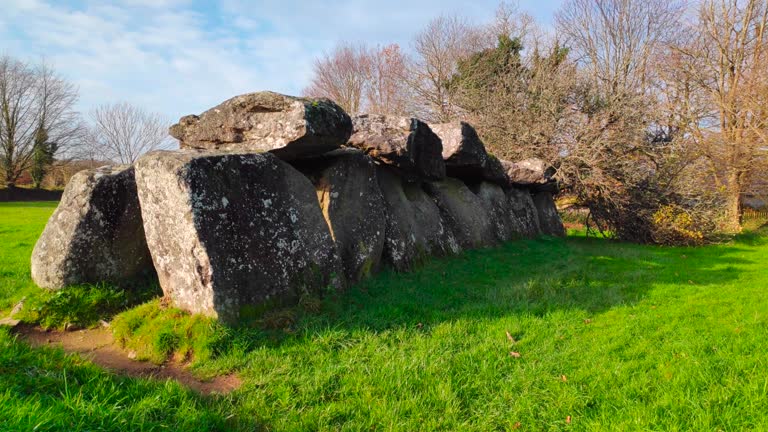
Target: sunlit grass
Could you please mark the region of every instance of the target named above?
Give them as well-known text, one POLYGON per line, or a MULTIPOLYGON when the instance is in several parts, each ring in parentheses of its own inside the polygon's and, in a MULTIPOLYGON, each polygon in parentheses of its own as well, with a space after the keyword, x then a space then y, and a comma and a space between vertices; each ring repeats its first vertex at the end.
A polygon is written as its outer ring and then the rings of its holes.
MULTIPOLYGON (((119 315, 112 326, 133 350, 145 346, 146 357, 157 361, 177 350, 190 357, 199 376, 237 371, 244 386, 226 398, 200 399, 174 384, 152 383, 115 377, 55 351, 32 350, 5 332, 0 332, 0 423, 12 430, 31 430, 33 414, 52 430, 126 430, 126 420, 136 429, 217 430, 265 428, 269 430, 584 430, 759 430, 768 424, 768 295, 768 242, 761 232, 751 232, 730 243, 698 248, 675 248, 632 245, 592 238, 542 239, 510 242, 498 248, 469 252, 461 256, 434 260, 409 275, 386 272, 318 305, 281 311, 280 320, 263 319, 240 328, 227 328, 150 302, 119 315), (81 370, 76 386, 62 371, 81 370)), ((12 259, 0 262, 0 270, 15 279, 0 286, 33 291, 24 269, 35 237, 45 222, 41 207, 0 206, 0 242, 30 245, 2 252, 12 259), (15 212, 13 228, 8 230, 5 215, 15 212)), ((7 288, 0 299, 10 305, 21 294, 7 288)))

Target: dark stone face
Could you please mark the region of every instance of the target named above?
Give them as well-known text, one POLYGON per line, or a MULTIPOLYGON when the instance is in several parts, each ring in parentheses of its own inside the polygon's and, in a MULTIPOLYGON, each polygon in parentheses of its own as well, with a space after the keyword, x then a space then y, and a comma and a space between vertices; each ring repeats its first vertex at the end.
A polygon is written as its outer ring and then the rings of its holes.
POLYGON ((67 187, 59 205, 49 221, 32 254, 32 277, 39 286, 51 289, 58 289, 67 285, 107 281, 121 285, 127 285, 136 280, 151 276, 154 271, 145 239, 133 168, 122 166, 82 171, 74 176, 67 187))
POLYGON ((436 256, 459 253, 461 248, 454 235, 443 221, 438 208, 422 188, 420 182, 410 182, 405 180, 389 167, 378 166, 377 175, 386 208, 386 237, 384 247, 384 261, 399 271, 406 271, 429 255, 436 256))
POLYGON ((442 157, 442 144, 438 136, 423 122, 415 118, 374 115, 363 115, 353 118, 353 133, 347 144, 352 147, 358 148, 381 163, 397 169, 400 174, 407 178, 414 180, 439 180, 446 176, 445 164, 442 157))
POLYGON ((326 156, 302 161, 296 167, 310 178, 315 187, 319 204, 341 257, 347 282, 353 284, 379 270, 383 251, 387 215, 383 197, 377 179, 375 162, 359 150, 350 150, 334 152, 326 156))
POLYGON ((462 181, 452 178, 447 178, 443 181, 425 183, 425 189, 427 193, 433 200, 439 209, 442 220, 455 236, 460 246, 465 249, 480 248, 490 246, 497 242, 493 232, 493 227, 486 207, 479 197, 472 192, 462 181))
POLYGON ((533 199, 538 215, 541 230, 544 234, 562 237, 566 235, 566 232, 561 219, 559 215, 551 193, 547 192, 537 192, 533 197, 533 199))
POLYGON ((513 218, 513 231, 522 237, 531 238, 541 234, 539 223, 538 213, 529 190, 520 188, 512 187, 505 191, 513 218))
POLYGON ((271 154, 212 154, 156 152, 143 157, 137 164, 140 194, 148 239, 163 290, 178 306, 191 311, 216 316, 225 321, 236 321, 243 311, 298 299, 303 294, 317 293, 329 287, 341 288, 341 264, 327 226, 317 203, 314 188, 306 177, 271 154))

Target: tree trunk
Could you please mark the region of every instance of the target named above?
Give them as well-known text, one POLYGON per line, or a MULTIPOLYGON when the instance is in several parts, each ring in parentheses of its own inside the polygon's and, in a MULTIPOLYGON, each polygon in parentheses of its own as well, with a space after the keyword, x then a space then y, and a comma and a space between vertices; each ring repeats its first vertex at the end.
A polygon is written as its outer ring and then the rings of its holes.
POLYGON ((723 230, 728 233, 737 233, 741 232, 741 190, 738 179, 738 173, 733 173, 729 175, 728 184, 725 200, 725 216, 723 230))
POLYGON ((10 189, 11 188, 15 187, 16 179, 13 175, 9 169, 6 173, 4 181, 6 187, 10 189))

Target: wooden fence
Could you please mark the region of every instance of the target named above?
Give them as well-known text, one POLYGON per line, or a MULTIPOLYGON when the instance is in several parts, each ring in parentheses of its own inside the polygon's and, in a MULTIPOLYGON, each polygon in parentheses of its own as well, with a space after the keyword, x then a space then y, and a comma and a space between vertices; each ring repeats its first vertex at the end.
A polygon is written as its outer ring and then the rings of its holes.
POLYGON ((768 209, 762 209, 758 210, 750 208, 744 208, 742 214, 742 219, 746 221, 747 220, 768 220, 768 209))

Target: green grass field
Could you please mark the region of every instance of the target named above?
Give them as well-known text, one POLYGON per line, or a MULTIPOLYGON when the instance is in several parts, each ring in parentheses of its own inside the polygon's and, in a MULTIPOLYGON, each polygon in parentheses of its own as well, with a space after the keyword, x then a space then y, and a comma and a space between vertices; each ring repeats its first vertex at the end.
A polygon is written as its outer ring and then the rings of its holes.
MULTIPOLYGON (((244 380, 241 388, 226 396, 201 397, 174 383, 125 378, 110 374, 78 358, 51 349, 32 349, 5 330, 0 331, 0 430, 222 430, 349 431, 372 430, 427 431, 580 430, 736 431, 768 429, 768 239, 758 231, 738 237, 731 243, 700 248, 675 248, 632 245, 579 237, 510 242, 499 248, 469 252, 461 256, 435 260, 410 274, 383 273, 334 298, 279 313, 257 325, 233 329, 202 321, 179 334, 193 319, 149 303, 118 316, 113 326, 129 344, 163 329, 172 337, 141 342, 167 353, 195 343, 183 339, 200 334, 199 349, 209 352, 195 356, 194 369, 201 376, 234 371, 244 380)), ((0 204, 0 306, 6 309, 22 296, 36 296, 27 268, 30 253, 53 204, 0 204)))

